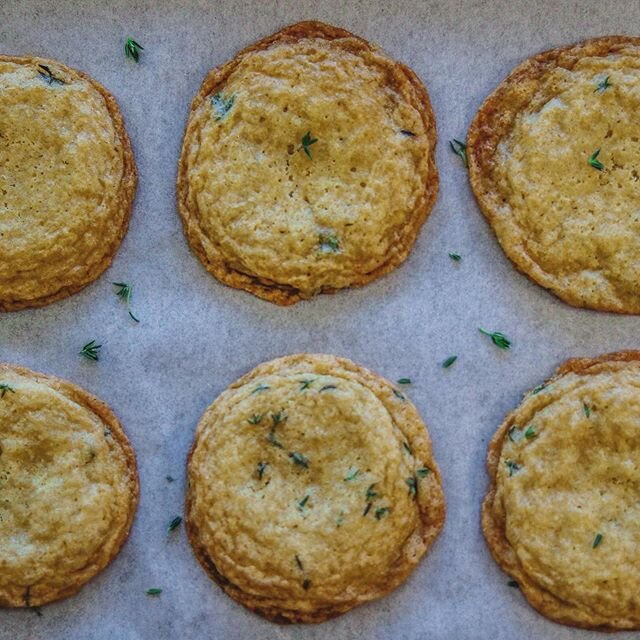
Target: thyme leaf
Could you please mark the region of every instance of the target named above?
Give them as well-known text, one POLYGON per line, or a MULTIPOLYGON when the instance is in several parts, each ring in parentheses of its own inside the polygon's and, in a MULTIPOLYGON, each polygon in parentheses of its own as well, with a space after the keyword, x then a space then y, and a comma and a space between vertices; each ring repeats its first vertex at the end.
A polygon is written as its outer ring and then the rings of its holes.
POLYGON ((334 253, 340 251, 340 241, 334 233, 319 233, 319 248, 321 252, 326 253, 334 253))
POLYGON ((424 467, 417 470, 416 473, 418 477, 423 478, 427 476, 432 471, 428 468, 424 467))
POLYGON ((456 139, 449 140, 449 143, 451 148, 454 153, 460 157, 465 167, 468 167, 468 162, 466 149, 466 145, 462 142, 456 139))
POLYGON ((253 414, 250 418, 246 419, 249 424, 256 425, 260 423, 263 417, 263 414, 253 414))
POLYGON ((417 494, 417 480, 415 476, 413 476, 405 479, 405 481, 409 488, 408 493, 408 494, 415 497, 417 494))
POLYGON ((171 521, 168 526, 167 529, 167 533, 171 533, 172 532, 179 527, 182 522, 182 517, 178 516, 175 516, 171 521))
POLYGON ((612 85, 609 80, 610 76, 606 76, 602 81, 598 82, 596 88, 593 92, 602 92, 606 90, 608 88, 612 86, 612 85))
POLYGON ((382 507, 377 509, 376 510, 374 514, 376 519, 380 520, 391 511, 389 507, 382 507))
POLYGON ((146 595, 153 596, 158 596, 164 591, 160 588, 150 588, 146 590, 146 595))
POLYGON ((457 355, 452 355, 454 356, 450 356, 444 360, 442 364, 442 368, 448 368, 452 365, 454 364, 458 357, 457 355))
POLYGON ((88 359, 94 361, 99 361, 99 355, 102 345, 96 344, 96 340, 92 340, 84 345, 79 353, 79 354, 88 359))
POLYGON ((535 438, 536 436, 537 438, 537 433, 535 428, 532 424, 525 430, 524 435, 526 440, 530 440, 535 438))
POLYGON ((490 337, 493 343, 500 348, 504 350, 508 350, 510 348, 511 344, 510 340, 503 334, 499 332, 490 332, 481 328, 477 328, 481 333, 490 337))
POLYGON ((600 153, 601 149, 599 148, 588 158, 588 164, 595 169, 600 171, 604 170, 604 165, 597 158, 600 153))
POLYGON ((461 255, 460 255, 456 253, 449 253, 448 256, 453 260, 456 262, 460 262, 462 259, 461 255))
POLYGON ((510 460, 506 460, 505 463, 509 470, 509 477, 513 476, 514 474, 515 473, 521 469, 521 467, 517 462, 510 460))
POLYGON ((309 493, 305 495, 303 499, 298 502, 298 507, 297 507, 302 513, 310 497, 309 493))
POLYGON ((304 150, 305 154, 307 155, 310 160, 312 157, 310 150, 311 145, 315 144, 319 139, 312 137, 311 131, 307 131, 307 133, 302 137, 300 149, 304 150))
POLYGON ((307 457, 302 454, 298 452, 290 452, 289 456, 295 464, 305 468, 309 468, 309 461, 307 457))
POLYGON ((265 471, 268 464, 267 462, 261 462, 263 461, 259 462, 256 469, 257 475, 259 480, 262 480, 265 471))
POLYGON ((125 57, 133 60, 137 63, 139 62, 140 52, 145 48, 130 37, 128 37, 124 45, 125 57))
POLYGON ((6 383, 0 383, 0 398, 4 398, 5 394, 8 392, 15 393, 15 389, 8 384, 6 383))
POLYGON ((350 469, 347 475, 343 480, 346 482, 354 480, 359 474, 360 473, 359 469, 355 468, 356 469, 351 468, 353 469, 350 469))
POLYGON ((597 533, 593 541, 592 546, 593 549, 597 548, 601 543, 603 538, 603 536, 601 533, 597 533))
POLYGON ((56 83, 60 85, 64 85, 65 83, 62 79, 55 77, 48 66, 40 64, 38 64, 38 74, 50 85, 56 83))
POLYGON ((211 97, 211 103, 216 115, 215 120, 217 122, 223 119, 231 109, 235 101, 235 96, 232 95, 226 99, 222 93, 217 93, 211 97))

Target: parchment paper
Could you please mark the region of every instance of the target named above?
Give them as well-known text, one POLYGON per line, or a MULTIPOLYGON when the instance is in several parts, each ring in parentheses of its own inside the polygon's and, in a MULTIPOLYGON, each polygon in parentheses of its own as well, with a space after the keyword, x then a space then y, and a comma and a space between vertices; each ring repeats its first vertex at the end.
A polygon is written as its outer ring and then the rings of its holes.
MULTIPOLYGON (((487 442, 506 413, 565 358, 640 347, 640 319, 571 308, 533 284, 511 266, 475 205, 460 161, 448 148, 447 139, 462 138, 479 103, 517 62, 533 53, 594 35, 640 33, 640 2, 606 0, 390 1, 309 0, 248 2, 187 0, 34 1, 0 0, 0 53, 52 57, 91 74, 115 94, 124 113, 139 168, 140 180, 131 226, 110 270, 80 294, 42 309, 0 315, 0 359, 70 379, 108 401, 122 421, 137 451, 141 481, 141 502, 130 540, 110 567, 71 598, 42 608, 42 617, 30 610, 0 610, 1 640, 311 639, 434 640, 602 638, 600 634, 570 629, 549 622, 531 609, 490 557, 479 528, 479 507, 487 482, 484 462, 487 442), (342 26, 384 47, 392 56, 411 65, 427 85, 438 121, 441 194, 407 262, 392 274, 364 288, 282 309, 224 286, 207 273, 187 247, 175 208, 174 184, 181 139, 190 101, 208 69, 227 60, 239 49, 293 21, 315 18, 342 26), (264 360, 299 351, 336 353, 348 357, 393 380, 406 376, 415 381, 408 393, 430 428, 449 506, 444 532, 411 578, 389 596, 319 626, 278 627, 242 609, 214 586, 193 558, 182 527, 167 537, 167 522, 182 512, 185 458, 200 414, 229 383, 264 360), (133 283, 133 311, 142 321, 136 326, 112 291, 113 280, 133 283), (511 352, 502 352, 477 331, 478 326, 506 333, 513 341, 511 352), (130 35, 145 47, 139 66, 123 58, 123 41, 130 35), (100 361, 92 364, 76 354, 92 338, 104 344, 100 361), (441 369, 441 362, 452 353, 460 357, 449 370, 441 369), (144 595, 150 586, 164 589, 159 599, 144 595), (463 261, 454 264, 447 252, 460 252, 463 261)), ((639 634, 618 634, 622 640, 639 634)))

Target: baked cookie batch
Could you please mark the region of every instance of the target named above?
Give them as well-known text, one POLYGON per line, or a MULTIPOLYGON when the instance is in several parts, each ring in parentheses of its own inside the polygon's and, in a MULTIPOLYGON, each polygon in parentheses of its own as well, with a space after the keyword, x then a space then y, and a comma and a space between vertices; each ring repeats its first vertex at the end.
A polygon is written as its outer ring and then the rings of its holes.
MULTIPOLYGON (((393 270, 407 258, 438 193, 435 120, 426 89, 412 70, 348 31, 316 22, 294 24, 251 46, 208 74, 191 105, 178 168, 177 201, 188 243, 208 271, 225 284, 282 305, 365 284, 393 270)), ((202 415, 187 462, 186 529, 195 556, 209 576, 233 599, 274 622, 321 622, 393 590, 408 577, 443 528, 446 504, 427 429, 407 395, 379 376, 341 357, 298 353, 261 364, 224 391, 202 415)), ((474 195, 506 254, 520 270, 571 305, 640 315, 640 192, 637 113, 640 102, 640 38, 605 37, 535 55, 518 66, 484 102, 470 126, 465 156, 474 195)), ((482 508, 482 529, 494 559, 540 613, 560 623, 602 630, 640 629, 640 350, 567 361, 551 379, 530 392, 497 430, 488 448, 489 489, 482 508)), ((49 59, 0 57, 0 311, 12 311, 44 305, 79 291, 107 269, 127 228, 137 182, 133 154, 115 98, 88 76, 49 59)), ((0 366, 0 607, 38 606, 73 594, 115 558, 129 533, 139 497, 135 454, 117 418, 105 404, 69 382, 6 363, 0 366)))

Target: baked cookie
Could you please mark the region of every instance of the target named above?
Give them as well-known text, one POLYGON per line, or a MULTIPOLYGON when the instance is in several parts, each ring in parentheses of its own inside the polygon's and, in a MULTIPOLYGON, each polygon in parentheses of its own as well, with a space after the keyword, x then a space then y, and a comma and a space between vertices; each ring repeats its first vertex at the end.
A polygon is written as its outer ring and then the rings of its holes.
POLYGON ((184 139, 177 180, 178 204, 188 242, 208 270, 224 283, 283 306, 325 292, 362 285, 393 270, 406 259, 438 193, 438 176, 434 158, 436 141, 435 122, 426 89, 412 70, 386 56, 380 49, 342 29, 317 22, 303 22, 291 26, 241 51, 234 59, 208 73, 192 104, 184 139))
POLYGON ((241 604, 275 622, 321 622, 391 591, 406 579, 441 530, 446 512, 439 470, 433 458, 429 436, 415 406, 385 380, 341 357, 301 354, 266 362, 228 387, 205 412, 199 424, 189 458, 186 509, 186 529, 196 557, 213 580, 241 604))
POLYGON ((0 240, 0 312, 42 306, 75 293, 94 280, 108 267, 127 229, 136 182, 136 171, 129 141, 119 109, 113 96, 86 74, 73 70, 56 61, 39 58, 0 56, 0 240))
POLYGON ((640 180, 638 172, 640 126, 636 115, 640 106, 640 38, 615 36, 600 38, 542 53, 522 62, 483 103, 469 130, 467 153, 472 188, 505 253, 521 271, 571 305, 622 313, 640 314, 640 217, 637 204, 640 197, 640 180))
POLYGON ((138 482, 134 452, 118 420, 105 404, 71 383, 14 365, 0 364, 0 606, 9 607, 39 606, 73 594, 112 561, 128 536, 138 499, 138 482))
POLYGON ((491 441, 488 453, 490 485, 482 510, 482 528, 491 551, 499 566, 515 579, 530 604, 546 617, 563 624, 606 631, 640 629, 640 446, 640 351, 627 351, 590 359, 573 359, 562 365, 551 380, 530 392, 519 407, 507 417, 491 441))

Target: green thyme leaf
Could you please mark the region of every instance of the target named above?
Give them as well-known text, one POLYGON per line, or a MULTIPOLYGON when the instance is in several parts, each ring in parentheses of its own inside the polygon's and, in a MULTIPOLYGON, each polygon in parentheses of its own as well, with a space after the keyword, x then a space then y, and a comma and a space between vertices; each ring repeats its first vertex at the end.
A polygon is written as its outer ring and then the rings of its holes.
POLYGON ((405 397, 401 392, 394 388, 395 389, 392 389, 395 396, 401 400, 405 401, 405 397))
POLYGON ((466 149, 466 145, 462 142, 456 139, 449 140, 449 143, 451 148, 454 153, 460 157, 465 167, 467 167, 468 163, 466 149))
POLYGON ((289 456, 295 464, 305 468, 309 468, 309 461, 307 457, 302 454, 298 452, 290 452, 289 456))
POLYGON ((302 586, 305 591, 309 589, 311 586, 311 580, 309 579, 304 579, 302 585, 302 586))
POLYGON ((516 581, 512 580, 511 580, 506 584, 510 587, 515 588, 519 588, 519 585, 516 581))
POLYGON ((599 148, 590 156, 588 160, 588 164, 592 167, 600 171, 604 170, 604 166, 597 158, 600 153, 601 149, 599 148))
POLYGON ((409 444, 405 441, 404 443, 403 441, 403 447, 406 452, 410 455, 412 455, 412 450, 409 444))
POLYGON ((273 426, 274 428, 286 421, 288 417, 284 411, 278 411, 280 412, 272 413, 271 417, 273 422, 273 426))
POLYGON ((251 393, 251 395, 262 392, 269 389, 271 388, 267 385, 263 384, 259 384, 251 393))
POLYGON ((102 345, 96 344, 96 340, 92 340, 84 345, 79 353, 79 354, 88 359, 94 361, 99 361, 99 355, 102 345))
POLYGON ((302 562, 298 555, 297 554, 293 557, 295 557, 295 561, 300 571, 304 571, 304 567, 302 562))
POLYGON ((310 379, 306 380, 302 380, 298 382, 301 384, 300 391, 303 391, 309 388, 315 380, 313 379, 310 379))
POLYGON ((603 536, 601 533, 597 533, 593 541, 592 546, 593 549, 597 548, 601 543, 602 542, 603 536))
POLYGON ((389 507, 382 507, 377 509, 376 510, 374 514, 376 519, 380 520, 391 511, 389 507))
POLYGON ((508 436, 510 441, 513 442, 517 442, 518 438, 514 437, 517 432, 518 427, 514 424, 508 431, 508 436))
POLYGON ((417 493, 417 480, 415 476, 406 479, 405 481, 409 488, 408 494, 413 496, 415 497, 417 493))
POLYGON ((263 417, 263 414, 253 414, 249 419, 248 417, 247 422, 253 425, 256 425, 260 423, 263 417))
POLYGON ((606 90, 608 88, 612 86, 612 85, 609 80, 610 76, 606 76, 602 81, 598 82, 596 88, 593 92, 602 92, 606 90))
POLYGON ((334 253, 339 251, 340 247, 340 243, 338 237, 333 233, 319 233, 319 248, 321 252, 326 253, 334 253))
POLYGON ((171 521, 168 526, 167 529, 167 533, 170 533, 179 527, 182 522, 182 517, 178 516, 175 516, 171 521))
POLYGON ((508 350, 510 348, 511 344, 510 340, 503 334, 499 332, 490 332, 481 328, 477 328, 481 333, 490 337, 493 343, 500 348, 504 350, 508 350))
POLYGON ((542 383, 544 384, 539 385, 532 390, 531 395, 535 395, 542 391, 542 390, 546 388, 546 384, 542 383))
POLYGON ((5 394, 8 392, 15 393, 15 389, 8 384, 4 383, 0 383, 0 398, 4 398, 5 394))
POLYGON ((520 465, 514 461, 508 460, 506 460, 505 463, 509 470, 509 475, 510 477, 514 475, 514 473, 515 473, 521 469, 520 465))
POLYGON ((226 99, 222 93, 216 93, 211 99, 211 103, 215 113, 216 114, 215 119, 216 122, 222 120, 228 113, 231 109, 235 101, 235 96, 232 95, 226 99))
POLYGON ((50 85, 56 83, 60 85, 64 85, 65 83, 62 79, 55 77, 48 66, 40 64, 38 64, 38 72, 41 77, 50 85))
POLYGON ((410 378, 401 378, 397 380, 397 383, 401 385, 410 385, 412 382, 410 378))
POLYGON ((460 262, 462 259, 461 255, 460 255, 456 253, 450 253, 448 254, 451 259, 457 262, 460 262))
POLYGON ((592 410, 591 406, 590 408, 586 403, 583 403, 583 411, 586 417, 589 418, 591 414, 592 410))
POLYGON ((372 506, 372 502, 368 502, 365 507, 364 511, 363 512, 363 517, 365 517, 368 513, 370 510, 372 506))
POLYGON ((311 132, 307 130, 307 133, 302 137, 300 149, 304 150, 305 154, 307 155, 310 160, 312 157, 310 150, 311 145, 315 144, 318 140, 317 138, 313 138, 311 132))
POLYGON ((174 482, 175 479, 172 476, 168 475, 166 477, 167 482, 171 483, 174 482))
POLYGON ((401 129, 400 132, 402 134, 408 137, 415 137, 417 134, 414 132, 410 130, 405 129, 401 129))
POLYGON ((457 355, 452 355, 454 356, 450 356, 444 360, 442 364, 442 368, 448 368, 455 363, 458 357, 457 355))
POLYGON ((343 480, 346 482, 354 480, 359 474, 360 473, 359 469, 355 468, 351 468, 348 473, 346 477, 343 480))
POLYGON ((424 467, 417 470, 416 473, 418 477, 423 478, 430 474, 431 472, 432 471, 428 468, 424 467))
POLYGON ((300 511, 304 511, 304 509, 311 495, 307 494, 303 499, 298 502, 298 508, 300 511))
MULTIPOLYGON (((112 282, 111 284, 117 288, 116 294, 129 308, 131 303, 132 293, 132 286, 127 283, 121 282, 112 282)), ((130 309, 127 310, 130 316, 135 322, 139 322, 139 319, 134 316, 130 309)))
POLYGON ((534 425, 530 425, 525 431, 524 433, 525 439, 529 440, 533 439, 538 436, 537 435, 534 425))
POLYGON ((126 40, 124 48, 126 58, 133 59, 137 64, 139 61, 140 51, 144 50, 144 47, 131 38, 129 36, 126 40))
POLYGON ((333 390, 337 389, 337 386, 333 385, 326 385, 320 389, 320 392, 328 391, 329 390, 333 390))
POLYGON ((164 591, 160 588, 150 588, 146 590, 146 594, 150 596, 158 596, 164 591))
POLYGON ((274 446, 281 449, 283 448, 283 445, 277 440, 274 429, 273 431, 272 429, 268 434, 266 438, 269 443, 274 446))
POLYGON ((259 462, 256 469, 257 475, 259 480, 262 480, 265 471, 268 464, 267 462, 259 462))
POLYGON ((376 499, 376 498, 380 497, 379 495, 374 489, 376 483, 372 483, 374 484, 370 484, 365 493, 366 499, 369 502, 376 499))

